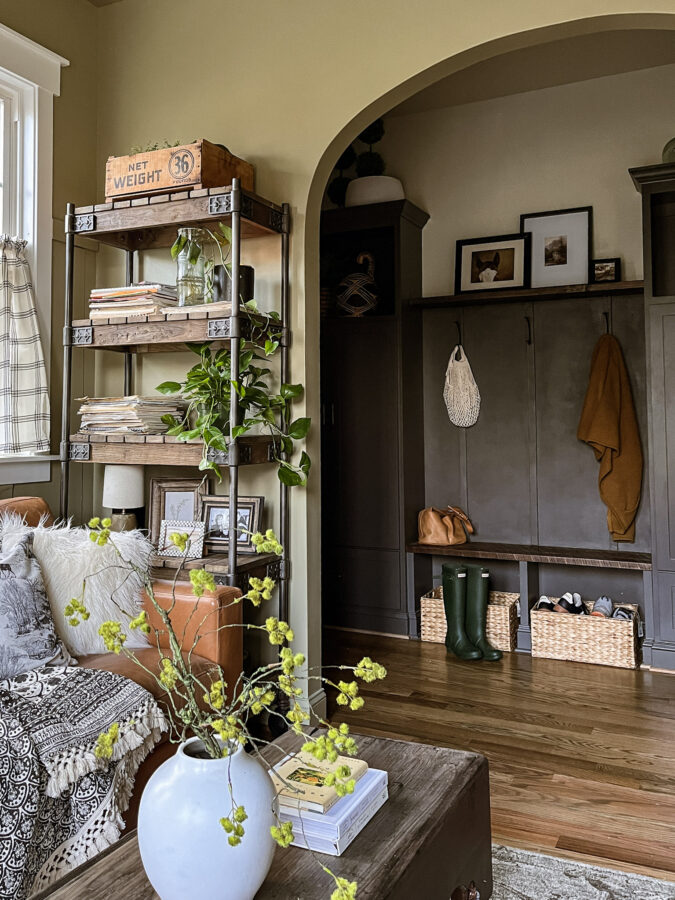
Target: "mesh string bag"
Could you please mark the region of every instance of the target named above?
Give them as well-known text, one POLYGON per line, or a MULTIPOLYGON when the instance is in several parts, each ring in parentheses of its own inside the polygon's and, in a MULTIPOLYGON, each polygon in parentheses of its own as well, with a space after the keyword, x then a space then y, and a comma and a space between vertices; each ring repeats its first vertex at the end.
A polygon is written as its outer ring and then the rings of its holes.
POLYGON ((474 378, 471 367, 462 346, 458 344, 454 348, 451 354, 446 371, 443 397, 451 423, 460 427, 469 427, 475 424, 479 415, 481 400, 479 390, 474 378))

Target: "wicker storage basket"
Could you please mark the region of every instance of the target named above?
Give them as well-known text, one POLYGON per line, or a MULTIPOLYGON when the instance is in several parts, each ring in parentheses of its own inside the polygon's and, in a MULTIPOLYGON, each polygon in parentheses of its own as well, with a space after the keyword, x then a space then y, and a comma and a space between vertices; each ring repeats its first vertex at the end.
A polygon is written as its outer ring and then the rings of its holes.
MULTIPOLYGON (((515 650, 517 640, 518 618, 517 606, 520 594, 514 593, 490 591, 487 612, 486 631, 488 640, 494 648, 509 652, 515 650)), ((425 594, 421 599, 421 640, 444 643, 447 629, 443 599, 442 587, 440 586, 425 594)))
POLYGON ((638 638, 639 630, 639 613, 637 605, 627 604, 616 604, 635 612, 635 617, 630 620, 556 613, 545 610, 531 610, 530 615, 532 656, 625 668, 637 668, 642 662, 638 638))

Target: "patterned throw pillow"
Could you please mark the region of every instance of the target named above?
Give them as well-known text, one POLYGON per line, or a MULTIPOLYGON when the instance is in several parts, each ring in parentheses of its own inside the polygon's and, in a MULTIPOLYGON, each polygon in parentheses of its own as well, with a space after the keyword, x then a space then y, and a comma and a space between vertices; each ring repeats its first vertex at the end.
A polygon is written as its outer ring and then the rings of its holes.
POLYGON ((66 664, 72 661, 70 656, 57 636, 39 565, 32 553, 32 534, 26 534, 7 553, 0 552, 0 679, 7 679, 46 664, 66 664))

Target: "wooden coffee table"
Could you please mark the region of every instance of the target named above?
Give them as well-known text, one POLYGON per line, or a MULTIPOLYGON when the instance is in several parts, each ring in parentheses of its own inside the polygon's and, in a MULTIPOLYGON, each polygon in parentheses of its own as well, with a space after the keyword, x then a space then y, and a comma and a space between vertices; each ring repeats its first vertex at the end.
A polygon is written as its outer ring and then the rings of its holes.
MULTIPOLYGON (((340 858, 318 855, 321 860, 343 877, 359 882, 358 900, 448 900, 458 886, 475 882, 482 900, 489 900, 492 892, 491 844, 488 769, 487 761, 479 755, 408 742, 358 736, 359 754, 373 767, 389 771, 389 799, 340 858)), ((128 900, 157 900, 157 895, 145 877, 138 850, 135 831, 31 900, 109 900, 111 892, 128 900)), ((323 900, 331 894, 330 881, 307 851, 298 848, 278 849, 266 880, 255 900, 323 900)), ((298 745, 298 737, 288 733, 274 743, 284 752, 298 745)), ((271 747, 263 754, 273 763, 282 757, 271 747)))

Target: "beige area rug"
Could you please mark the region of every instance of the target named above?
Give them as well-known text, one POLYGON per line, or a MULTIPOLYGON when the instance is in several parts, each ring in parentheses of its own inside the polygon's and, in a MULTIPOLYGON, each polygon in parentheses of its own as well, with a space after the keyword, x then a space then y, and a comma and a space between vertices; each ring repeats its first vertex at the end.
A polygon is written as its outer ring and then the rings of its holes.
POLYGON ((675 882, 668 882, 622 872, 498 845, 493 845, 493 889, 492 900, 675 900, 675 882))

